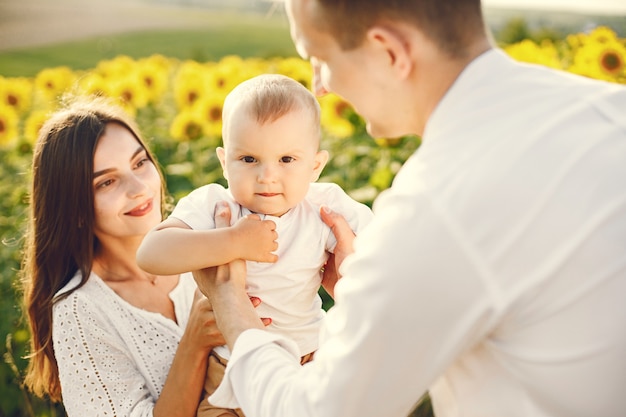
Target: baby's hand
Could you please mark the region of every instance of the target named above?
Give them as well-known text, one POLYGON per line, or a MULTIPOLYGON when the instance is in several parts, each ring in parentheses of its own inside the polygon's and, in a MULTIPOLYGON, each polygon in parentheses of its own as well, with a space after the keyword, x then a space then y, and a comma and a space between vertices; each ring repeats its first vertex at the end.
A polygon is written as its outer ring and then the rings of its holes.
POLYGON ((236 241, 241 254, 242 259, 253 261, 273 263, 278 260, 278 256, 272 252, 277 250, 278 246, 277 239, 276 224, 270 220, 261 220, 259 216, 255 214, 250 214, 240 219, 232 226, 236 241))

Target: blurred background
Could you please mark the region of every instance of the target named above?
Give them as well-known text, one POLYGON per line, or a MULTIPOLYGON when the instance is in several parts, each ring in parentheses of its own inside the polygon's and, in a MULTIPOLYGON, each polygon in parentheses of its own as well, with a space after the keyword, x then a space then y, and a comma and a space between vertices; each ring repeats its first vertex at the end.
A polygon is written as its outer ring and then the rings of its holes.
MULTIPOLYGON (((176 200, 196 187, 209 182, 225 183, 214 150, 221 142, 221 108, 225 95, 238 83, 259 73, 276 72, 288 75, 310 88, 311 66, 296 56, 282 4, 266 0, 0 0, 0 318, 0 351, 0 417, 45 416, 64 416, 63 406, 32 397, 22 386, 29 337, 21 312, 19 272, 27 209, 29 166, 38 129, 49 114, 60 106, 65 96, 93 94, 110 96, 135 117, 165 172, 168 190, 176 200)), ((626 0, 483 0, 487 22, 499 46, 516 59, 615 83, 626 84, 626 0)), ((322 109, 323 145, 332 156, 319 181, 337 182, 356 199, 370 205, 382 190, 387 189, 404 161, 420 146, 420 137, 372 138, 366 133, 363 121, 342 98, 331 95, 319 99, 322 109)), ((429 415, 426 398, 425 406, 411 415, 429 415)), ((325 309, 333 303, 323 292, 325 309)))
MULTIPOLYGON (((28 75, 19 73, 20 65, 24 65, 24 71, 28 71, 28 57, 38 51, 24 51, 25 48, 49 46, 60 43, 89 39, 94 42, 95 52, 105 58, 118 49, 124 50, 124 38, 117 35, 140 32, 173 31, 198 32, 195 40, 176 52, 184 58, 203 58, 195 55, 212 50, 203 44, 224 41, 218 38, 201 36, 211 29, 218 30, 227 26, 241 26, 256 20, 264 20, 281 34, 276 53, 294 52, 289 46, 288 30, 282 4, 269 0, 107 0, 0 0, 0 52, 13 52, 0 56, 0 75, 28 75)), ((489 25, 499 41, 510 43, 521 40, 524 35, 554 38, 604 25, 611 27, 619 36, 624 36, 626 29, 626 0, 484 0, 484 4, 489 25)), ((144 50, 145 55, 163 48, 168 53, 169 44, 160 45, 154 41, 152 46, 144 50)), ((48 59, 55 59, 55 49, 47 49, 48 59)), ((245 37, 253 37, 257 34, 247 33, 245 37)), ((272 53, 269 44, 265 53, 272 53)), ((66 58, 58 57, 59 61, 66 58)))

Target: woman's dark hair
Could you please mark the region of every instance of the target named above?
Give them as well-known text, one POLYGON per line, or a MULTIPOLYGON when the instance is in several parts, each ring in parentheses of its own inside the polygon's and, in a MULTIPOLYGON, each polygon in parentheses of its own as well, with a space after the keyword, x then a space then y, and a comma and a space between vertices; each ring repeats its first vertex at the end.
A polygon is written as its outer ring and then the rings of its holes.
MULTIPOLYGON (((39 396, 48 395, 52 401, 61 401, 61 390, 57 366, 52 343, 52 309, 56 295, 76 273, 80 273, 81 281, 77 288, 85 284, 91 272, 92 263, 99 244, 94 234, 94 195, 93 182, 95 149, 107 123, 116 123, 128 129, 148 152, 148 157, 158 166, 153 156, 147 148, 134 121, 122 110, 103 98, 83 98, 73 100, 61 110, 53 114, 42 127, 33 153, 29 219, 21 274, 24 299, 24 309, 31 332, 29 361, 25 382, 31 391, 39 396)), ((161 202, 165 202, 163 186, 161 202)))

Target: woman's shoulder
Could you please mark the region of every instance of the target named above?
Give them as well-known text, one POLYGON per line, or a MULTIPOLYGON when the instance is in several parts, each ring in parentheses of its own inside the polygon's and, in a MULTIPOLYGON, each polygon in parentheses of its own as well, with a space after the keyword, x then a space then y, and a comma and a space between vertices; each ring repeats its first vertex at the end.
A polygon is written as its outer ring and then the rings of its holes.
POLYGON ((103 317, 107 315, 106 311, 111 309, 118 297, 93 271, 84 283, 82 283, 82 274, 78 271, 59 292, 56 293, 53 310, 56 314, 63 310, 67 313, 68 309, 77 316, 81 316, 94 313, 99 316, 103 317))
POLYGON ((80 285, 82 275, 79 271, 75 273, 75 274, 55 295, 55 297, 58 297, 62 295, 70 292, 74 289, 80 285))
POLYGON ((78 326, 85 332, 90 332, 95 329, 101 331, 105 329, 112 330, 110 320, 111 312, 115 310, 115 301, 108 288, 93 272, 85 282, 81 284, 82 275, 78 272, 57 294, 53 306, 53 320, 55 331, 72 331, 68 329, 78 326), (88 322, 89 326, 81 326, 88 322))

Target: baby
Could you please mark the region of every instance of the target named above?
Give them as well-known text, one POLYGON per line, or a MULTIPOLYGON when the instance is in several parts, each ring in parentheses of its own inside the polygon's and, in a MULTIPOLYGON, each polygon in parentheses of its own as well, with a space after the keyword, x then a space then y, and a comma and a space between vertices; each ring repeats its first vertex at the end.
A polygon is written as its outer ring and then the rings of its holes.
MULTIPOLYGON (((247 268, 247 292, 263 301, 257 309, 260 317, 271 318, 271 323, 266 329, 291 337, 299 346, 303 363, 311 358, 318 345, 318 331, 325 314, 318 293, 321 282, 321 269, 336 244, 333 234, 320 218, 319 207, 326 206, 343 215, 357 234, 372 218, 373 214, 367 206, 352 199, 336 184, 316 182, 328 159, 328 153, 320 149, 320 107, 314 95, 298 82, 285 76, 265 74, 250 79, 237 86, 226 98, 223 110, 223 146, 216 149, 228 185, 227 189, 217 184, 209 184, 195 190, 180 200, 169 218, 147 234, 138 251, 138 263, 146 271, 157 274, 176 274, 224 264, 236 259, 245 259, 247 268), (231 227, 216 229, 214 217, 216 205, 223 201, 229 203, 231 214, 231 227)), ((225 345, 212 350, 205 388, 207 398, 218 386, 230 352, 225 345)), ((227 410, 216 408, 205 400, 200 403, 198 415, 203 417, 227 415, 227 410)), ((232 415, 242 415, 240 410, 229 410, 232 415)))

